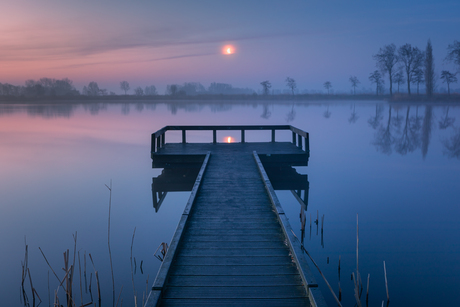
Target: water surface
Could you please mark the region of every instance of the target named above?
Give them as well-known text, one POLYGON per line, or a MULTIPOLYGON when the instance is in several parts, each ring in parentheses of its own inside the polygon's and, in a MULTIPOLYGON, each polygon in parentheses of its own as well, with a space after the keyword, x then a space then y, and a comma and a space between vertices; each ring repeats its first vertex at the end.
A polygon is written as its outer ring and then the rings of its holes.
MULTIPOLYGON (((83 277, 85 253, 88 287, 91 273, 94 294, 94 270, 89 259, 90 252, 101 282, 103 305, 112 304, 112 286, 107 240, 109 192, 105 185, 112 181, 111 240, 116 296, 122 287, 123 306, 134 306, 130 261, 132 237, 136 228, 132 253, 136 260, 136 271, 133 277, 139 303, 146 288, 152 283, 160 264, 153 254, 161 242, 170 241, 188 196, 187 192, 169 193, 157 214, 152 205, 151 181, 162 171, 151 169, 150 150, 150 134, 166 125, 290 124, 309 132, 311 154, 309 166, 297 170, 307 175, 310 183, 305 244, 338 294, 338 258, 342 258, 340 282, 344 307, 354 305, 351 273, 356 270, 356 220, 359 213, 359 270, 365 284, 370 273, 369 305, 380 305, 386 298, 382 261, 386 262, 391 306, 459 305, 460 299, 456 293, 460 279, 460 227, 458 221, 460 214, 460 162, 459 157, 460 135, 460 108, 446 105, 390 105, 385 103, 361 102, 293 104, 289 101, 273 104, 246 101, 233 104, 220 102, 116 103, 56 106, 50 105, 0 105, 0 246, 1 283, 0 294, 4 306, 20 306, 21 262, 24 258, 25 239, 29 249, 29 267, 34 285, 44 304, 48 305, 48 271, 51 294, 59 284, 40 253, 40 246, 59 278, 63 277, 63 252, 68 249, 73 257, 74 240, 72 235, 77 231, 77 250, 80 256, 83 277), (310 234, 310 217, 314 221, 318 213, 320 220, 318 232, 314 223, 310 234), (321 218, 324 214, 324 231, 321 239, 321 218)), ((294 229, 300 238, 299 205, 289 191, 277 191, 294 229)), ((191 142, 211 142, 212 135, 192 133, 186 139, 191 142)), ((334 301, 320 276, 316 274, 326 300, 333 307, 334 301)), ((73 289, 76 302, 80 303, 79 275, 77 270, 73 289)), ((269 139, 270 135, 248 133, 246 141, 269 139)), ((82 277, 83 303, 91 301, 82 277)), ((239 132, 218 135, 220 140, 229 135, 238 140, 239 132)), ((167 141, 179 141, 181 135, 171 133, 167 141)), ((31 300, 30 286, 28 282, 26 289, 31 300)))

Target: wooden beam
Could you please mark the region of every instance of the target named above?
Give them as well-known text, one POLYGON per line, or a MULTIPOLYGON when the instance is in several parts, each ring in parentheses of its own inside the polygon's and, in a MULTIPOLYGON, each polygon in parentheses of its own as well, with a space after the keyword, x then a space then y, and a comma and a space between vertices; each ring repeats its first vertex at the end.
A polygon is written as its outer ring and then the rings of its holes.
POLYGON ((162 291, 168 276, 171 265, 176 254, 177 248, 179 244, 183 234, 190 211, 192 206, 195 201, 196 195, 200 186, 202 177, 205 171, 210 156, 210 152, 208 152, 195 182, 195 184, 180 220, 169 246, 168 250, 163 260, 159 270, 152 287, 152 291, 150 292, 148 301, 145 306, 156 306, 158 300, 161 296, 161 291, 162 291))
POLYGON ((320 291, 310 291, 310 289, 317 288, 318 286, 312 273, 309 268, 304 253, 303 255, 301 244, 294 234, 290 225, 290 224, 272 187, 270 181, 256 152, 254 150, 253 155, 259 170, 260 174, 264 183, 271 202, 285 235, 295 263, 299 271, 310 300, 313 306, 327 306, 320 291))

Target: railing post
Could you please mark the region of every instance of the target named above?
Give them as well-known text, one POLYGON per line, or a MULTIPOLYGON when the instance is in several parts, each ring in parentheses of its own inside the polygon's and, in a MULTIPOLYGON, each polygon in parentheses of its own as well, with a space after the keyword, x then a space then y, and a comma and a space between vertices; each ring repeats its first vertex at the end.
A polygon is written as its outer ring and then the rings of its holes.
POLYGON ((216 130, 213 130, 213 143, 216 143, 216 130))
POLYGON ((161 138, 160 140, 161 136, 160 136, 156 138, 157 144, 157 151, 160 147, 161 149, 161 138))
POLYGON ((271 142, 275 142, 275 129, 272 129, 271 138, 271 142))
POLYGON ((163 147, 165 144, 165 138, 166 130, 162 135, 162 143, 161 141, 163 147))
POLYGON ((305 144, 305 150, 308 154, 309 152, 309 133, 306 133, 305 144))
POLYGON ((241 132, 241 142, 244 143, 245 143, 245 130, 242 129, 241 132))
POLYGON ((296 144, 296 133, 292 131, 292 142, 295 146, 296 144))
POLYGON ((298 138, 298 146, 301 150, 302 148, 302 137, 299 133, 298 138))
POLYGON ((151 153, 155 153, 155 135, 154 132, 151 136, 151 153))
POLYGON ((182 130, 182 143, 186 143, 186 130, 182 130))

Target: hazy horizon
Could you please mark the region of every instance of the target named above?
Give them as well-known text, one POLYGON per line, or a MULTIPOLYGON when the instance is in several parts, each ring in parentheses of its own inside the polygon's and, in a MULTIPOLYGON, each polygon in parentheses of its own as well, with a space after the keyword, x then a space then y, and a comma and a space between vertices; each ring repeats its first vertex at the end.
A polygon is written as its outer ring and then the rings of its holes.
POLYGON ((398 47, 407 43, 424 50, 428 39, 432 41, 437 75, 442 70, 455 70, 454 64, 444 62, 447 46, 460 39, 458 34, 460 3, 453 1, 414 1, 375 3, 355 1, 351 4, 338 1, 321 2, 303 1, 279 2, 275 1, 227 2, 184 1, 129 3, 117 3, 102 1, 96 3, 68 2, 52 2, 47 0, 39 3, 8 0, 3 6, 0 25, 2 40, 0 83, 23 85, 26 80, 43 78, 70 78, 79 91, 91 81, 96 81, 100 87, 121 95, 120 82, 126 79, 133 88, 155 85, 161 95, 169 83, 200 82, 207 87, 212 82, 228 83, 235 87, 260 89, 260 81, 269 80, 275 89, 285 90, 285 77, 295 78, 299 90, 323 90, 324 81, 330 81, 335 91, 350 92, 349 76, 357 76, 361 83, 358 88, 373 88, 367 77, 376 67, 372 55, 385 45, 393 43, 398 47), (227 45, 233 45, 236 52, 227 56, 220 51, 227 45))

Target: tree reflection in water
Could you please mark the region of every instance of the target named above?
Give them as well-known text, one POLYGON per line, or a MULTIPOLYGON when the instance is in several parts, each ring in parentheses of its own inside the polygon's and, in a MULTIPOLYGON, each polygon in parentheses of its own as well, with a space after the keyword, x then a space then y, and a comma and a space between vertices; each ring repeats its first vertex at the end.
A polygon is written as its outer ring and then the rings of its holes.
POLYGON ((263 112, 261 116, 261 118, 268 119, 269 119, 272 113, 271 112, 269 109, 269 106, 265 104, 264 106, 263 104, 263 112))
POLYGON ((348 120, 349 123, 357 123, 355 122, 359 119, 359 115, 358 117, 357 114, 355 110, 355 104, 353 104, 353 110, 349 119, 348 120))
POLYGON ((329 119, 331 115, 331 112, 329 110, 329 105, 327 105, 327 109, 323 114, 323 116, 327 119, 329 119))
POLYGON ((455 121, 455 118, 451 117, 448 116, 449 108, 448 106, 445 115, 439 122, 439 128, 443 130, 451 126, 452 126, 455 121))
POLYGON ((425 109, 425 114, 422 125, 422 134, 421 143, 422 157, 425 158, 427 154, 431 135, 432 127, 432 106, 426 106, 425 109))
POLYGON ((376 104, 376 111, 375 116, 370 117, 368 121, 369 126, 373 128, 374 130, 377 129, 380 124, 380 122, 383 118, 383 113, 384 109, 383 105, 379 104, 376 104))
POLYGON ((460 159, 460 128, 455 128, 455 132, 449 139, 442 141, 442 142, 444 146, 444 154, 448 156, 450 158, 455 158, 460 159))
POLYGON ((392 118, 391 114, 392 108, 390 105, 388 119, 386 127, 382 125, 381 125, 375 134, 375 139, 373 143, 376 147, 378 151, 380 151, 385 154, 390 155, 392 152, 392 146, 394 142, 394 137, 392 136, 391 129, 391 122, 392 118))
POLYGON ((290 122, 294 120, 296 115, 296 111, 294 109, 294 104, 293 104, 290 112, 287 113, 286 118, 286 122, 290 122))
POLYGON ((409 116, 410 108, 408 105, 407 109, 405 123, 403 130, 400 137, 396 139, 395 144, 395 150, 402 155, 404 155, 408 152, 412 152, 417 149, 420 145, 420 141, 419 137, 418 132, 411 124, 410 118, 409 116))

